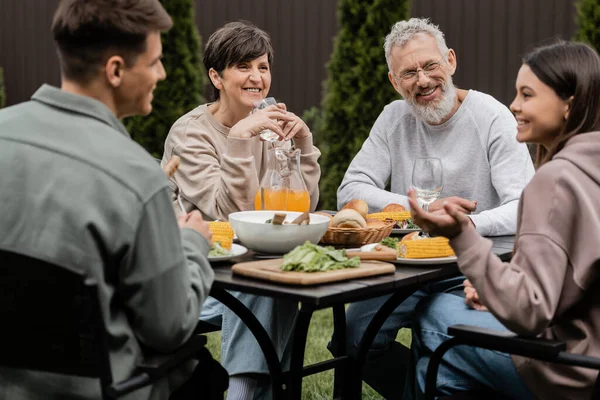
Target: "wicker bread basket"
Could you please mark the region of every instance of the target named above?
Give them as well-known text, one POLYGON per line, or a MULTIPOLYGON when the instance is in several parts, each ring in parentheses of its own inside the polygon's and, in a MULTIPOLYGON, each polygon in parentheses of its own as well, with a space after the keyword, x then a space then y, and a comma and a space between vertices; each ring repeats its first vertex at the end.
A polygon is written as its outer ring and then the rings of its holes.
POLYGON ((367 244, 379 242, 391 234, 394 224, 392 221, 383 226, 370 228, 345 228, 329 227, 320 242, 326 244, 332 244, 350 246, 359 246, 367 244))

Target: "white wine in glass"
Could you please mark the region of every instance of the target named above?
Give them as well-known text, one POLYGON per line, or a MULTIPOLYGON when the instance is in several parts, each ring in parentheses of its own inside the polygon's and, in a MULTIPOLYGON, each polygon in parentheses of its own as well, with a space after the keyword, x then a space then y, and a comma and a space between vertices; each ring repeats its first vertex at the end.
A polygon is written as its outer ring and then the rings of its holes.
MULTIPOLYGON (((415 191, 417 197, 423 204, 424 211, 429 212, 429 205, 437 199, 438 199, 443 188, 443 169, 441 159, 432 157, 427 157, 425 158, 417 158, 414 163, 412 177, 412 185, 415 191)), ((425 238, 430 236, 426 233, 424 233, 425 238)))

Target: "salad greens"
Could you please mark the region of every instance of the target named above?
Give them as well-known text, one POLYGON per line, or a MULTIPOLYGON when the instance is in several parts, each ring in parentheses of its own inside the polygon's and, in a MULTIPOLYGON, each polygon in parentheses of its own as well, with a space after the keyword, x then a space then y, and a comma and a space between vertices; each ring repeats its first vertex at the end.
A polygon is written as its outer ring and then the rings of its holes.
POLYGON ((221 243, 217 241, 211 247, 211 249, 209 253, 209 256, 213 257, 224 256, 228 256, 230 255, 230 251, 225 248, 221 246, 221 243))
POLYGON ((420 227, 414 223, 413 222, 411 218, 405 219, 407 220, 397 222, 398 228, 403 229, 420 229, 420 227))
POLYGON ((380 241, 381 245, 397 250, 397 246, 399 241, 398 238, 394 237, 385 237, 381 242, 380 241))
POLYGON ((283 263, 280 270, 285 271, 312 272, 321 272, 347 268, 358 268, 360 265, 360 260, 357 256, 350 259, 347 258, 345 249, 336 250, 331 246, 322 247, 311 243, 307 241, 283 256, 283 263))

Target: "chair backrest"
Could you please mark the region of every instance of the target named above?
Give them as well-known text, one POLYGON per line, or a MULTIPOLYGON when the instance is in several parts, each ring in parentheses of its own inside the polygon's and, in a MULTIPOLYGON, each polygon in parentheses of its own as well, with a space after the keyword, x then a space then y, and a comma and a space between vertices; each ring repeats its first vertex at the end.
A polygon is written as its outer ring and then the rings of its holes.
POLYGON ((0 335, 0 365, 11 368, 44 371, 86 377, 98 377, 103 388, 112 382, 105 331, 95 282, 85 280, 84 276, 60 266, 20 254, 0 250, 0 335))

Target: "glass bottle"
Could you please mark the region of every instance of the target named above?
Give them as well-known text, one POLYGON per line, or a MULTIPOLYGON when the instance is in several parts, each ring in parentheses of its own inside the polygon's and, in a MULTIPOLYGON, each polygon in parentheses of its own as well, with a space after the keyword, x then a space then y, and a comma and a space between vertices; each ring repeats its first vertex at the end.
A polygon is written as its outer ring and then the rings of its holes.
POLYGON ((260 187, 255 196, 255 210, 273 210, 296 211, 304 212, 310 210, 310 197, 300 169, 300 149, 293 150, 275 147, 267 151, 267 170, 260 183, 260 187))

